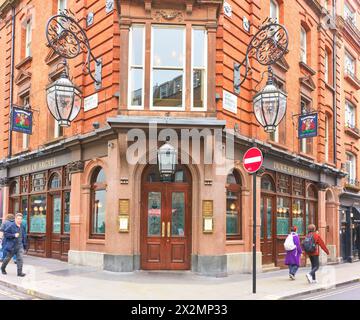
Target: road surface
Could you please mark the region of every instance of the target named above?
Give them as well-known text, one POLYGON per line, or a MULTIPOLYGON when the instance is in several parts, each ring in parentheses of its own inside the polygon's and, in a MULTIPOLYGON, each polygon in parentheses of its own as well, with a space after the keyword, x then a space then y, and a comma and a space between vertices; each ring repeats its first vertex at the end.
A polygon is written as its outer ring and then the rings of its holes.
POLYGON ((337 288, 319 292, 317 293, 313 293, 301 296, 298 296, 291 299, 292 300, 360 300, 360 283, 351 283, 353 284, 344 285, 337 288))

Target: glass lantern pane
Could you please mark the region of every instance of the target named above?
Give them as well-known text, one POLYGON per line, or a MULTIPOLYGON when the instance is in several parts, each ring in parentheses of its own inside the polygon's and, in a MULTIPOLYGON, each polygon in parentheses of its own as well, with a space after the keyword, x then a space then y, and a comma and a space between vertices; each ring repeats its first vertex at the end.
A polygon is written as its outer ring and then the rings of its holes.
POLYGON ((261 107, 261 95, 259 99, 254 100, 254 112, 258 122, 263 126, 265 126, 265 119, 264 119, 261 107))

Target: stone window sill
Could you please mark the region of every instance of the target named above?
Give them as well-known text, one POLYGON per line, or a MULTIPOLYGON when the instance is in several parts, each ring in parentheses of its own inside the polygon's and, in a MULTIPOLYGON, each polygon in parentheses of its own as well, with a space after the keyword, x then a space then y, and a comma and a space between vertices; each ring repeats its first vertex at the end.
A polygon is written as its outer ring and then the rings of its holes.
POLYGON ((312 155, 310 155, 305 153, 299 152, 299 155, 310 160, 316 161, 315 160, 317 159, 312 155))
POLYGON ((245 241, 243 240, 226 240, 226 245, 244 245, 245 243, 245 241))
POLYGON ((299 62, 300 67, 305 70, 312 75, 312 76, 316 74, 316 71, 311 68, 310 66, 303 62, 299 62))
POLYGON ((270 140, 268 140, 267 143, 268 143, 283 150, 287 150, 285 151, 289 150, 288 146, 285 145, 281 143, 270 140))
POLYGON ((27 63, 31 63, 32 59, 32 57, 30 56, 28 56, 15 66, 16 69, 18 70, 25 66, 27 63))
POLYGON ((89 239, 85 242, 88 244, 104 245, 105 245, 105 239, 89 239))
POLYGON ((360 132, 357 128, 345 127, 345 133, 353 137, 353 138, 360 139, 360 132))

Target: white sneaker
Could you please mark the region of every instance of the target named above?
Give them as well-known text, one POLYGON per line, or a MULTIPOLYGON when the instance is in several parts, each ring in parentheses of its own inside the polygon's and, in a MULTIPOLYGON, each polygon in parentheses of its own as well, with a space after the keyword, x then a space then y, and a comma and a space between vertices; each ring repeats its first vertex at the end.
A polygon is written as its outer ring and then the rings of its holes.
POLYGON ((312 283, 313 280, 311 275, 310 274, 306 274, 307 279, 309 283, 312 283))
POLYGON ((312 283, 317 284, 318 282, 318 280, 312 280, 312 283))
POLYGON ((291 280, 295 280, 295 276, 291 274, 289 276, 291 280))

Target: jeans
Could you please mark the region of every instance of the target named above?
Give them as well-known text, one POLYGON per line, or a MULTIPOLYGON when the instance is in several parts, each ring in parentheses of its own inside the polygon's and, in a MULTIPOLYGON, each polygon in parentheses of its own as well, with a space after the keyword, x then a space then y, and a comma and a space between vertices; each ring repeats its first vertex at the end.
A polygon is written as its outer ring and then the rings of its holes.
POLYGON ((311 275, 313 280, 316 280, 316 278, 315 274, 317 270, 318 270, 320 265, 319 260, 319 256, 310 256, 311 266, 312 270, 311 268, 310 276, 311 275))
POLYGON ((18 275, 22 273, 23 264, 23 260, 24 250, 22 246, 18 246, 12 251, 7 253, 6 257, 3 262, 1 268, 3 270, 5 270, 12 257, 15 255, 17 256, 17 271, 18 275))
POLYGON ((298 270, 299 266, 295 264, 296 265, 289 265, 289 274, 292 274, 294 277, 295 275, 298 270))
MULTIPOLYGON (((1 254, 1 259, 2 261, 6 258, 7 254, 7 250, 2 249, 0 252, 1 254)), ((16 253, 13 257, 14 262, 16 262, 16 253)))

